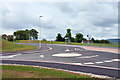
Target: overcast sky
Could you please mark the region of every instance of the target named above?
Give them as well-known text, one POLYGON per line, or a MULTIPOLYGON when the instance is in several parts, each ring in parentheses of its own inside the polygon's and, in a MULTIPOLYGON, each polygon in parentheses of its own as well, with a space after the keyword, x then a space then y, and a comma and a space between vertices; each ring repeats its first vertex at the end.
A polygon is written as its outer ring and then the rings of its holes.
POLYGON ((2 32, 1 34, 12 34, 14 30, 15 31, 18 30, 31 29, 33 28, 39 31, 40 23, 41 21, 41 25, 42 29, 41 28, 42 34, 42 38, 49 39, 50 39, 50 33, 52 39, 55 39, 57 34, 60 33, 64 36, 66 32, 66 29, 69 28, 72 30, 72 35, 74 38, 76 33, 82 33, 86 38, 87 34, 88 34, 95 38, 96 39, 103 39, 114 38, 118 37, 118 3, 116 2, 15 2, 9 3, 11 2, 4 2, 6 3, 2 3, 2 13, 1 12, 0 14, 2 14, 2 32), (43 16, 40 21, 39 20, 39 16, 43 16))

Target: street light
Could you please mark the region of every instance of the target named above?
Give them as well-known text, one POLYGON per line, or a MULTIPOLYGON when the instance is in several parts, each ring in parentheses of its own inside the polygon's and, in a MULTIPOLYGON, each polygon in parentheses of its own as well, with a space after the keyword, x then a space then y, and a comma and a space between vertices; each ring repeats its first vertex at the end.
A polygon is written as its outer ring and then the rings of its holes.
POLYGON ((88 45, 90 43, 91 35, 87 35, 88 39, 88 45))
MULTIPOLYGON (((51 30, 50 32, 50 45, 51 43, 51 30)), ((49 27, 49 31, 51 28, 52 27, 49 27)))
POLYGON ((41 20, 42 16, 39 16, 39 21, 40 25, 39 30, 39 37, 40 35, 39 40, 40 38, 39 43, 39 50, 41 47, 41 37, 40 39, 41 35, 41 27, 40 29, 41 25, 41 20))
POLYGON ((14 42, 14 31, 13 33, 13 44, 14 42))
POLYGON ((29 44, 30 42, 30 31, 29 33, 29 44))

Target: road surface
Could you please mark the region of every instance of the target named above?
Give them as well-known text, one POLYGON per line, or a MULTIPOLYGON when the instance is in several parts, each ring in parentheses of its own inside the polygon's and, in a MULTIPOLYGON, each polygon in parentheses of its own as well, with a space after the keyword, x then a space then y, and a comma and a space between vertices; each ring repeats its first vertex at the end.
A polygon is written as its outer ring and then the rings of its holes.
MULTIPOLYGON (((2 59, 2 63, 11 64, 20 64, 29 65, 42 66, 55 68, 66 69, 64 70, 78 71, 82 72, 95 74, 100 75, 104 75, 106 76, 120 78, 119 74, 120 70, 120 66, 118 66, 120 61, 119 57, 120 55, 120 54, 109 52, 97 51, 87 50, 78 46, 68 46, 64 45, 46 44, 42 44, 42 48, 37 50, 22 51, 16 52, 4 52, 0 58, 2 59)), ((25 43, 23 44, 36 46, 38 47, 38 44, 34 43, 28 44, 30 43, 25 43)), ((20 43, 22 44, 24 43, 20 43)))

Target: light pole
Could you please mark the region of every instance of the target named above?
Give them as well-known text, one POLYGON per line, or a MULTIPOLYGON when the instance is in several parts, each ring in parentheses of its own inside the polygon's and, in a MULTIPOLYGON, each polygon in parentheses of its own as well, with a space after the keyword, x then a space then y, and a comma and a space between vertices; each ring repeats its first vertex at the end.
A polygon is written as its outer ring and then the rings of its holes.
POLYGON ((30 32, 29 34, 29 44, 30 42, 30 32))
POLYGON ((13 44, 14 42, 14 31, 13 33, 13 44))
POLYGON ((40 38, 39 43, 39 50, 41 47, 41 37, 40 39, 41 35, 41 20, 42 16, 39 16, 39 25, 40 23, 39 32, 39 37, 40 35, 39 40, 40 38))
POLYGON ((90 43, 91 35, 87 35, 88 39, 88 45, 90 43))
MULTIPOLYGON (((50 45, 51 43, 51 30, 50 32, 50 45)), ((49 27, 49 31, 51 28, 52 27, 49 27)))

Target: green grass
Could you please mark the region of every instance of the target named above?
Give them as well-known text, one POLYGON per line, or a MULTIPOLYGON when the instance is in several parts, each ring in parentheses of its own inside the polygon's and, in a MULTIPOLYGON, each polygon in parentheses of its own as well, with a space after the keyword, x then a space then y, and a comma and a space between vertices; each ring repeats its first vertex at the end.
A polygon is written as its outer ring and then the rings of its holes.
POLYGON ((15 44, 11 42, 1 39, 0 38, 0 43, 1 41, 0 45, 2 45, 2 50, 1 48, 2 52, 15 51, 19 51, 28 50, 37 49, 37 47, 29 46, 27 45, 15 44))
POLYGON ((59 70, 50 69, 46 69, 37 67, 25 66, 20 66, 6 65, 2 65, 2 77, 5 78, 91 78, 91 80, 98 80, 100 79, 89 77, 91 76, 76 74, 72 73, 59 70), (17 73, 14 73, 15 72, 17 73))
POLYGON ((107 47, 116 48, 120 47, 120 45, 115 44, 111 43, 107 44, 98 44, 92 43, 94 44, 90 43, 92 44, 82 43, 70 43, 73 45, 77 45, 90 46, 103 47, 107 47))
MULTIPOLYGON (((29 43, 29 40, 17 40, 19 41, 14 41, 17 43, 29 43)), ((65 44, 65 42, 63 42, 51 41, 52 44, 65 44)), ((37 40, 31 40, 30 43, 39 43, 39 41, 37 40)), ((41 43, 50 44, 50 41, 41 41, 41 43)))
MULTIPOLYGON (((83 43, 77 43, 71 42, 71 45, 77 45, 86 46, 90 46, 101 47, 105 47, 118 48, 119 47, 120 49, 120 45, 115 44, 111 43, 107 44, 98 44, 92 43, 94 44, 89 43, 91 44, 83 43)), ((27 40, 20 40, 15 42, 19 43, 29 43, 29 41, 27 40)), ((65 42, 62 42, 52 41, 51 44, 65 44, 65 42)), ((37 40, 31 40, 30 44, 31 43, 39 43, 39 41, 37 40)), ((42 43, 50 44, 50 42, 48 41, 42 41, 42 43)))

